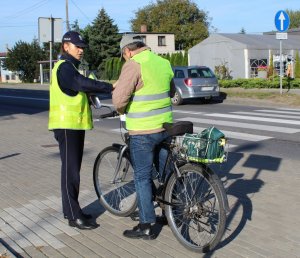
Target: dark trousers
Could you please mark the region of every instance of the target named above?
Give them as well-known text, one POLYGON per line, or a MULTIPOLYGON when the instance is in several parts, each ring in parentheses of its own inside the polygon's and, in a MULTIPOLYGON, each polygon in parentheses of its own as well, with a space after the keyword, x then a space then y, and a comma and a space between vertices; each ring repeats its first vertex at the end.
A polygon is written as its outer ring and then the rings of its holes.
POLYGON ((58 141, 62 166, 61 167, 61 182, 62 204, 63 212, 66 217, 70 220, 74 220, 81 217, 82 212, 78 201, 80 181, 80 170, 82 161, 84 145, 85 131, 83 130, 57 129, 55 129, 54 132, 55 139, 58 141))

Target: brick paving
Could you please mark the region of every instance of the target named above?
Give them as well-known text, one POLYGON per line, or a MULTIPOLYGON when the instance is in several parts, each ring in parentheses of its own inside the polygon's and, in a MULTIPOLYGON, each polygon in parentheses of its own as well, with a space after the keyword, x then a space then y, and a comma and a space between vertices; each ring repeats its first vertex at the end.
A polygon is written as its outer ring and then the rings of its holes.
POLYGON ((100 227, 91 231, 81 231, 68 226, 61 213, 60 184, 60 164, 58 148, 51 132, 47 130, 47 114, 15 114, 5 115, 4 109, 0 112, 0 257, 148 257, 300 257, 300 209, 299 192, 300 178, 299 174, 300 160, 284 160, 274 157, 240 153, 231 153, 230 162, 222 167, 222 177, 227 189, 231 211, 228 215, 227 229, 221 244, 214 252, 204 255, 191 252, 180 245, 167 225, 162 228, 157 239, 152 241, 132 240, 123 237, 121 232, 137 224, 129 218, 122 218, 112 215, 104 210, 99 203, 93 188, 92 175, 93 162, 97 154, 102 148, 120 140, 115 134, 108 133, 101 129, 101 124, 86 134, 86 142, 82 168, 80 202, 85 211, 91 213, 96 217, 100 227), (253 158, 264 159, 264 165, 253 162, 253 158))

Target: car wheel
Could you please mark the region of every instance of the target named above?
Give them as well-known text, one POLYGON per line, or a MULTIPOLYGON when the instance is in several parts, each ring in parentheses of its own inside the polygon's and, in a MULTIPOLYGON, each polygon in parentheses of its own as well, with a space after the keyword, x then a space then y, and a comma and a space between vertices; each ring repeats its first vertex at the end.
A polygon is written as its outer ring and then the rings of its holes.
POLYGON ((179 92, 177 91, 176 90, 174 97, 172 98, 171 99, 173 105, 181 105, 183 101, 183 100, 179 92))

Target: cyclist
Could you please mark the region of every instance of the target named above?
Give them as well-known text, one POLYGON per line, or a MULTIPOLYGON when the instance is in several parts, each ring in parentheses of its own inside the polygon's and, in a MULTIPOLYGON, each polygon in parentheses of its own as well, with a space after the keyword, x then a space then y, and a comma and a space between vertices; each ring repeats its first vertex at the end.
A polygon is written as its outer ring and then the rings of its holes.
POLYGON ((156 218, 152 196, 152 176, 153 162, 155 161, 157 170, 162 171, 166 160, 166 151, 162 149, 158 151, 158 160, 154 160, 155 152, 156 147, 169 136, 163 128, 163 123, 173 121, 172 109, 170 96, 174 96, 175 90, 173 79, 173 72, 169 61, 153 53, 140 38, 133 34, 123 35, 120 43, 121 55, 126 61, 123 67, 118 81, 114 84, 114 88, 112 100, 117 111, 121 114, 126 114, 126 128, 129 132, 130 142, 129 146, 131 159, 134 170, 135 186, 137 195, 139 214, 139 224, 131 230, 125 230, 123 234, 125 237, 134 238, 152 239, 157 238, 153 231, 151 224, 156 222, 156 218))

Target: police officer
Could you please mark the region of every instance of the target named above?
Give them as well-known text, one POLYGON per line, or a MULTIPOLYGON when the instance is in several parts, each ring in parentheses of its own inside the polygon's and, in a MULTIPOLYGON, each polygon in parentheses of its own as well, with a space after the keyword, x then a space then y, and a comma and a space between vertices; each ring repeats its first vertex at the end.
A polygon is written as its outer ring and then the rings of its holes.
POLYGON ((100 225, 90 220, 93 216, 83 213, 78 201, 80 181, 80 171, 83 154, 85 133, 85 130, 89 130, 93 127, 91 110, 89 104, 87 93, 111 93, 112 89, 112 85, 108 83, 94 80, 85 77, 79 73, 78 69, 86 44, 80 34, 74 31, 70 31, 65 33, 62 39, 61 54, 61 58, 55 65, 53 69, 50 87, 50 99, 49 122, 48 129, 54 131, 54 136, 59 144, 60 155, 62 164, 61 169, 61 181, 62 205, 64 217, 68 220, 70 226, 82 229, 94 229, 100 225))

